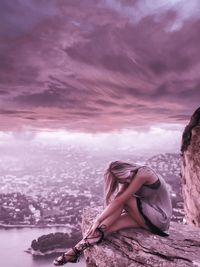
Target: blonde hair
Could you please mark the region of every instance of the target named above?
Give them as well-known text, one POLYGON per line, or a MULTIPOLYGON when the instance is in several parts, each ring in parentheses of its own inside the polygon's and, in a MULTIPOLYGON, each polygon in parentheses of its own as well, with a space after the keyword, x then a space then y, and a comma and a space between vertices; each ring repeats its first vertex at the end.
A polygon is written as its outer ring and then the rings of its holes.
POLYGON ((105 172, 104 177, 104 205, 107 206, 110 202, 115 192, 117 192, 119 189, 119 183, 117 179, 117 178, 122 179, 126 179, 130 177, 130 175, 138 170, 140 166, 136 164, 133 164, 121 161, 114 161, 109 164, 109 166, 105 172))

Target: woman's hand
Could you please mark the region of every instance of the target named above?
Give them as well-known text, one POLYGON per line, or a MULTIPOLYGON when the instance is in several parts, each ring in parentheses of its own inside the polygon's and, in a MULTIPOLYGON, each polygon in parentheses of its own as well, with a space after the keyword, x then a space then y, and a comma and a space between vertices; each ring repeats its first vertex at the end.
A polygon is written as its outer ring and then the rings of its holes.
POLYGON ((87 231, 84 236, 84 238, 90 235, 92 236, 95 232, 96 228, 99 226, 100 222, 97 220, 96 220, 87 231))

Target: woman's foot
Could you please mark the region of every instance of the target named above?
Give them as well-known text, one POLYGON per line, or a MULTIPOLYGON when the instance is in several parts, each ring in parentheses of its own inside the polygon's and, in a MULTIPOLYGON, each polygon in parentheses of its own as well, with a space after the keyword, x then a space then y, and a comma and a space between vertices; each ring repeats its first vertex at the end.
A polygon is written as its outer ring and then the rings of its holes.
POLYGON ((92 234, 90 234, 79 242, 76 246, 64 253, 56 259, 53 261, 54 265, 58 266, 63 265, 68 262, 77 262, 78 259, 82 252, 82 251, 95 244, 98 244, 103 240, 104 236, 104 231, 105 227, 102 225, 101 227, 97 227, 94 233, 92 234))
POLYGON ((75 247, 71 249, 64 253, 56 259, 54 260, 53 264, 57 266, 63 265, 67 263, 68 262, 74 263, 77 262, 78 259, 80 255, 80 253, 75 247))
POLYGON ((99 244, 104 238, 104 232, 105 226, 103 225, 101 226, 96 228, 95 232, 93 234, 89 234, 88 236, 84 238, 84 240, 88 246, 90 245, 99 244))

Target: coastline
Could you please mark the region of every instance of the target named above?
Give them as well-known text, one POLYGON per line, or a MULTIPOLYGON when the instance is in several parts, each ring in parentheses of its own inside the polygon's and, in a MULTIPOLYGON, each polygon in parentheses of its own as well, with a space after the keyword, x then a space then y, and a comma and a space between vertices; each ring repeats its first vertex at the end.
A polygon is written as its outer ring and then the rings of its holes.
MULTIPOLYGON (((47 251, 48 252, 43 253, 39 251, 34 251, 32 248, 28 248, 27 250, 24 250, 24 252, 29 254, 33 256, 34 257, 54 257, 52 256, 57 257, 60 253, 60 255, 65 252, 68 248, 64 247, 66 248, 60 248, 59 250, 59 248, 47 251)), ((86 265, 84 254, 83 256, 82 254, 79 260, 79 266, 81 266, 85 267, 86 265)))
POLYGON ((47 256, 59 253, 63 253, 66 249, 67 248, 60 248, 49 250, 48 251, 44 253, 39 251, 33 250, 32 248, 28 248, 28 249, 23 252, 25 252, 30 254, 34 256, 47 256))
POLYGON ((1 228, 5 229, 20 228, 50 228, 59 227, 70 228, 65 224, 61 224, 47 225, 49 224, 45 225, 29 225, 25 224, 15 225, 9 225, 0 223, 0 230, 1 228))

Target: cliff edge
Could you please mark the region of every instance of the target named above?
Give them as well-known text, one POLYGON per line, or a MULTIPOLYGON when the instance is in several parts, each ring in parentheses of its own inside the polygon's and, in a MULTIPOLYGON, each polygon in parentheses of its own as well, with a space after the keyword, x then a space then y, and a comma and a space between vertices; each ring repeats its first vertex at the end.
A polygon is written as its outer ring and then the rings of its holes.
MULTIPOLYGON (((183 267, 192 266, 200 267, 200 233, 199 228, 193 226, 183 225, 178 223, 172 222, 170 226, 170 237, 162 237, 152 234, 145 230, 139 228, 135 229, 125 229, 113 234, 108 237, 99 245, 92 247, 84 251, 87 267, 154 267, 162 266, 163 267, 183 267)), ((97 214, 101 212, 101 208, 89 208, 89 207, 83 210, 82 232, 84 233, 88 228, 97 215, 97 214)))
POLYGON ((191 118, 183 133, 182 140, 181 153, 182 151, 181 158, 182 158, 181 163, 181 170, 182 186, 183 196, 184 202, 185 216, 187 223, 200 227, 200 210, 199 206, 200 200, 200 106, 194 113, 191 118))
MULTIPOLYGON (((184 225, 179 223, 171 222, 169 232, 169 237, 162 237, 154 235, 143 229, 130 229, 122 230, 109 236, 104 242, 89 249, 84 252, 87 264, 87 267, 158 267, 182 267, 193 266, 200 267, 200 232, 198 227, 200 227, 200 210, 199 206, 200 200, 200 106, 193 114, 189 123, 185 128, 182 138, 181 155, 181 175, 185 214, 188 225, 184 225)), ((100 208, 86 208, 83 213, 82 232, 84 233, 101 210, 100 208)))

